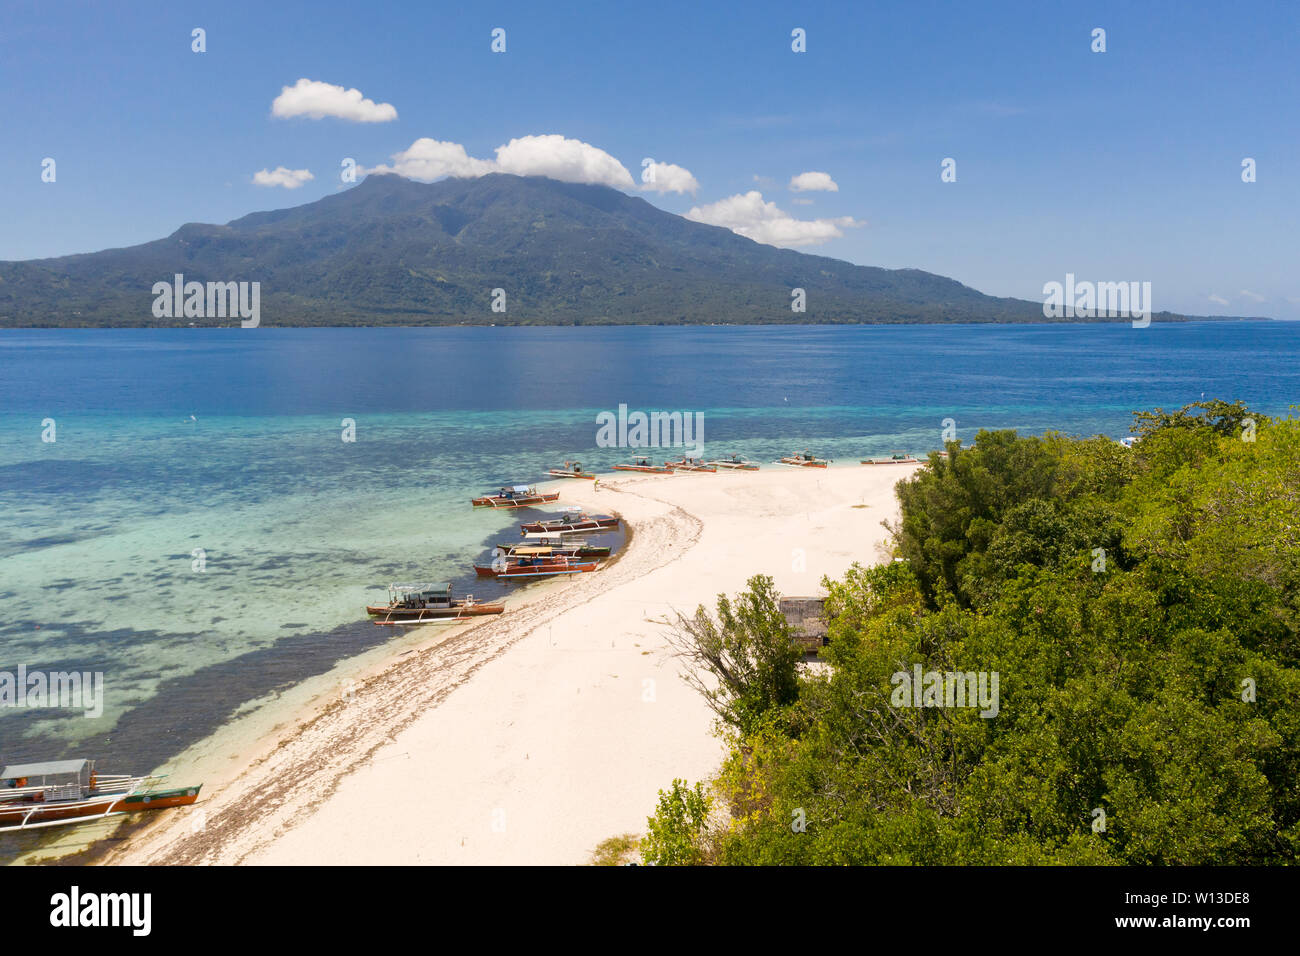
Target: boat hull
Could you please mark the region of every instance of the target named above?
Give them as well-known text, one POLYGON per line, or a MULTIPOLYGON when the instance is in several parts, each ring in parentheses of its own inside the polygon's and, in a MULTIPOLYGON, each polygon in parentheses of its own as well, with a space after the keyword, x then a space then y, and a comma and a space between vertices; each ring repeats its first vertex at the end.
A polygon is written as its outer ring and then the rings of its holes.
POLYGON ((593 480, 597 477, 593 474, 583 473, 577 473, 556 469, 552 469, 548 471, 549 476, 560 478, 575 478, 593 480))
POLYGON ((599 563, 593 562, 517 566, 511 565, 504 568, 480 565, 475 565, 475 571, 479 576, 496 578, 500 580, 531 579, 589 572, 596 570, 599 563))
POLYGON ((675 469, 665 466, 644 466, 620 464, 612 465, 612 470, 656 474, 673 474, 675 469))
POLYGON ((449 619, 498 614, 503 612, 505 606, 496 604, 476 604, 471 606, 455 606, 451 608, 412 608, 380 606, 368 606, 366 610, 369 615, 384 618, 388 620, 408 620, 423 621, 449 619))
POLYGON ((489 496, 472 499, 471 503, 474 508, 481 508, 512 509, 526 507, 533 507, 537 505, 557 501, 560 496, 559 492, 509 499, 496 496, 489 496))
POLYGON ((129 793, 125 791, 90 795, 81 799, 44 803, 28 800, 0 804, 0 829, 18 829, 62 823, 87 822, 124 813, 191 805, 197 801, 202 784, 194 787, 129 793))
POLYGON ((529 522, 521 524, 521 531, 525 534, 562 534, 589 531, 593 532, 618 528, 619 518, 604 518, 578 522, 568 522, 560 524, 545 524, 541 522, 529 522))
MULTIPOLYGON (((612 550, 610 546, 596 546, 592 545, 574 546, 561 546, 551 546, 551 553, 557 556, 584 558, 600 558, 609 557, 612 550)), ((519 546, 515 544, 500 544, 496 546, 508 557, 515 557, 514 549, 519 546)))

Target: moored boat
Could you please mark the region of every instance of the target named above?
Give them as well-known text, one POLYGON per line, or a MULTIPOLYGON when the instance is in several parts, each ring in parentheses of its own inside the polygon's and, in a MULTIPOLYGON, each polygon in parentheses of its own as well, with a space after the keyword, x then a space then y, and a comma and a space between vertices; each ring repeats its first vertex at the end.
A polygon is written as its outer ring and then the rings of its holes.
POLYGON ((375 621, 375 625, 405 624, 461 620, 472 617, 502 613, 505 607, 499 603, 478 603, 471 594, 461 599, 454 598, 452 584, 444 582, 433 584, 392 584, 388 585, 389 601, 386 605, 367 606, 368 615, 383 618, 375 621))
POLYGON ((163 778, 156 776, 106 775, 95 773, 93 760, 78 759, 5 766, 0 772, 0 832, 93 822, 131 812, 192 805, 197 799, 202 786, 162 789, 158 785, 163 778))
POLYGON ((504 579, 539 578, 590 572, 598 569, 599 563, 593 560, 583 560, 572 557, 552 554, 550 548, 538 548, 538 553, 509 558, 499 555, 488 565, 475 564, 475 571, 480 576, 504 579))
POLYGON ((636 456, 631 463, 623 463, 612 465, 613 470, 660 474, 673 474, 673 468, 666 463, 662 466, 653 464, 648 457, 636 456))
POLYGON ((520 524, 521 531, 525 536, 559 535, 577 532, 596 532, 615 529, 619 524, 619 518, 606 515, 589 515, 578 510, 563 517, 520 524))
POLYGON ((671 468, 675 471, 713 473, 717 471, 716 467, 699 459, 684 457, 677 461, 665 462, 666 466, 671 468))
POLYGON ((589 472, 583 471, 581 463, 577 461, 566 461, 563 468, 552 468, 547 472, 551 476, 556 477, 590 479, 594 480, 596 475, 589 472))
POLYGON ((861 460, 860 463, 866 465, 895 464, 908 464, 919 463, 918 459, 906 452, 902 451, 893 453, 888 456, 880 456, 861 460))
POLYGON ((750 461, 741 459, 737 455, 733 455, 729 458, 716 460, 706 463, 718 469, 734 470, 755 471, 759 470, 759 465, 750 461))
POLYGON ((803 453, 795 455, 783 457, 777 460, 776 463, 799 467, 826 468, 830 460, 815 458, 806 449, 803 453))
POLYGON ((558 501, 560 492, 546 493, 539 493, 535 486, 525 485, 504 486, 498 494, 488 494, 471 500, 473 507, 510 508, 530 507, 540 504, 558 501))
POLYGON ((610 556, 611 546, 594 545, 585 539, 566 539, 560 535, 530 536, 527 544, 515 543, 505 543, 496 545, 496 549, 509 557, 520 556, 530 548, 550 548, 553 554, 584 558, 604 558, 610 556))

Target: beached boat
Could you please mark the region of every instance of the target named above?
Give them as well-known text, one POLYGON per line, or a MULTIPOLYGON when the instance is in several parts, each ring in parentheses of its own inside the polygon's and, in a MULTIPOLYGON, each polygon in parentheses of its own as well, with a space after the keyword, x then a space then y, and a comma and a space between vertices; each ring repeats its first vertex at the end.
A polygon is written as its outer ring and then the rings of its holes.
POLYGON ((883 456, 860 460, 860 463, 866 465, 897 464, 906 464, 919 463, 918 459, 904 451, 892 453, 890 456, 883 456))
POLYGON ((552 468, 547 472, 551 476, 556 477, 590 479, 595 479, 597 475, 582 470, 581 463, 576 461, 566 461, 563 468, 552 468))
POLYGON ((404 624, 462 620, 473 617, 503 613, 504 605, 497 603, 478 603, 471 594, 461 599, 454 599, 452 585, 446 582, 431 584, 392 584, 388 585, 389 601, 386 605, 367 606, 368 615, 381 618, 375 621, 375 625, 404 624))
POLYGON ((596 570, 600 563, 552 553, 550 548, 538 548, 538 553, 509 558, 499 555, 488 565, 475 565, 475 571, 480 576, 501 579, 539 578, 590 572, 596 570))
POLYGON ((521 532, 527 536, 560 535, 578 532, 597 532, 618 528, 619 518, 606 515, 589 515, 578 510, 563 517, 521 524, 521 532))
POLYGON ((504 486, 498 494, 489 494, 471 500, 473 507, 510 508, 530 507, 545 503, 557 501, 560 496, 559 492, 540 494, 534 486, 524 485, 504 486))
POLYGON ((163 789, 158 786, 163 777, 96 774, 93 760, 78 759, 5 766, 0 772, 0 832, 93 822, 131 812, 163 809, 194 804, 202 786, 163 789))
POLYGON ((543 535, 529 538, 527 544, 518 543, 498 544, 496 549, 509 557, 519 556, 527 552, 529 548, 550 548, 553 554, 584 558, 604 558, 610 556, 611 546, 594 545, 585 539, 567 539, 560 535, 543 535))
POLYGON ((817 458, 805 450, 803 453, 785 457, 778 459, 775 463, 799 467, 825 468, 829 465, 829 460, 817 458))
POLYGON ((684 457, 677 461, 664 462, 666 466, 671 468, 675 471, 715 473, 717 468, 711 464, 706 463, 699 459, 684 457))
POLYGON ((741 459, 733 454, 730 458, 711 461, 707 463, 719 469, 734 470, 755 471, 759 470, 759 465, 750 461, 741 459))
POLYGON ((612 465, 613 470, 660 474, 673 474, 673 468, 666 463, 662 466, 653 464, 648 457, 636 456, 631 463, 623 463, 612 465))

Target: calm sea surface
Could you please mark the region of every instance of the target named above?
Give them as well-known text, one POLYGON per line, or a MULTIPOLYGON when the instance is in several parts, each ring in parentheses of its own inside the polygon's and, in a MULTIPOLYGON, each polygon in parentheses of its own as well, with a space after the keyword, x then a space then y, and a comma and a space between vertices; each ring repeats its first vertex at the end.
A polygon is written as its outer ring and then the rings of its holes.
POLYGON ((148 771, 223 724, 246 702, 278 691, 394 636, 365 622, 363 607, 391 580, 450 580, 484 598, 505 586, 475 583, 470 565, 496 541, 515 537, 515 516, 471 511, 467 498, 507 482, 533 482, 570 457, 597 471, 627 457, 627 451, 595 448, 597 412, 618 409, 702 412, 706 457, 739 454, 762 462, 802 449, 846 461, 903 448, 919 454, 938 446, 942 419, 952 417, 966 442, 983 426, 1123 436, 1134 408, 1174 407, 1206 397, 1244 400, 1262 413, 1282 414, 1300 398, 1300 323, 1199 323, 1134 329, 1126 324, 1029 326, 339 329, 4 331, 0 341, 0 669, 102 671, 107 682, 104 715, 91 720, 69 711, 0 708, 0 762, 85 755, 114 768, 148 771), (341 441, 344 418, 355 420, 355 442, 341 441), (54 419, 56 442, 42 442, 45 419, 54 419), (207 568, 193 571, 193 550, 202 548, 207 568))

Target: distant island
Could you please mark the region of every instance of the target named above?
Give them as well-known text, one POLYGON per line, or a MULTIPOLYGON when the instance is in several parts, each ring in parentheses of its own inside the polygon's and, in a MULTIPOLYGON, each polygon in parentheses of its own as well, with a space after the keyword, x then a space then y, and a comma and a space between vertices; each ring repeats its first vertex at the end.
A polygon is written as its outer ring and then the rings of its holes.
MULTIPOLYGON (((1080 320, 1045 318, 1042 302, 988 296, 948 278, 914 269, 887 270, 764 245, 719 227, 694 222, 609 187, 567 183, 541 177, 496 174, 424 184, 391 175, 371 176, 353 188, 295 208, 250 214, 225 225, 187 224, 166 238, 132 247, 41 260, 0 262, 0 327, 207 327, 238 324, 238 319, 186 316, 181 308, 156 310, 154 286, 182 274, 186 283, 259 283, 261 324, 272 326, 481 325, 1014 323, 1080 320), (790 307, 802 288, 804 311, 790 307)), ((1161 311, 1153 321, 1182 321, 1189 317, 1161 311)))

